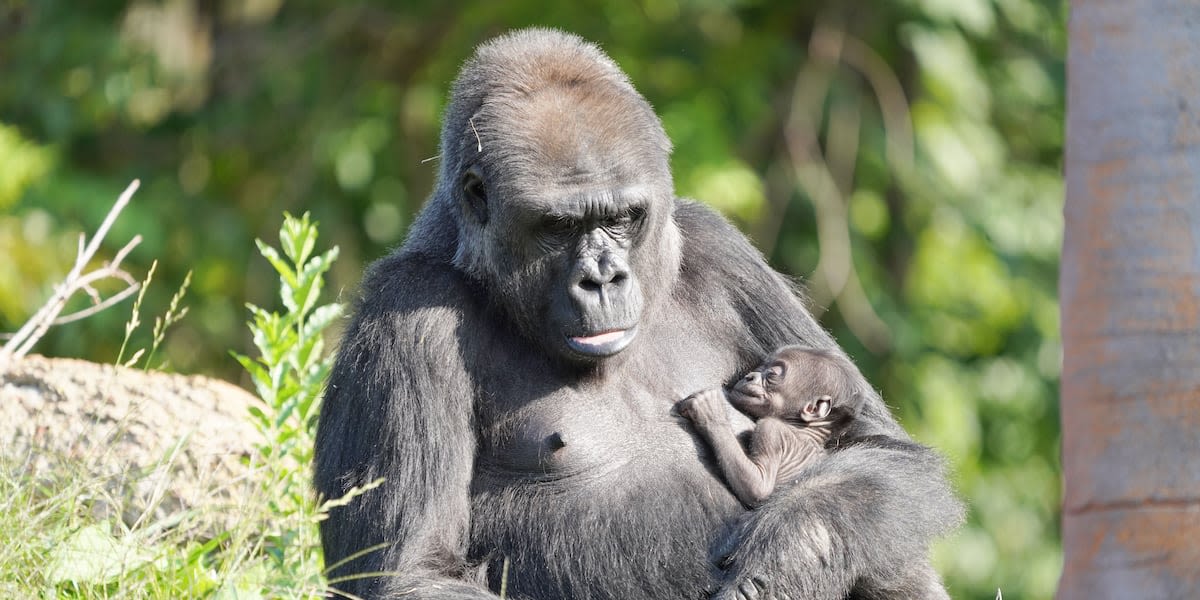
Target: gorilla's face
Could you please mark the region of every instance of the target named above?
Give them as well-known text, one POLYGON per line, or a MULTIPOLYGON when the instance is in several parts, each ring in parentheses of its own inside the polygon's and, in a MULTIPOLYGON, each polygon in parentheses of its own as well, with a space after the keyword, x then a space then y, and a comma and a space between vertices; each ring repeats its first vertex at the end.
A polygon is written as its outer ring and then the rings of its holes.
POLYGON ((525 271, 512 270, 509 276, 528 279, 524 310, 536 309, 543 316, 535 334, 552 350, 586 360, 608 357, 625 349, 636 337, 645 302, 642 290, 642 277, 632 256, 644 250, 647 231, 648 199, 631 189, 560 189, 551 202, 527 204, 517 203, 509 209, 520 224, 510 230, 512 235, 502 241, 518 247, 502 248, 501 252, 520 252, 526 267, 525 271))
MULTIPOLYGON (((819 358, 795 347, 784 347, 771 354, 755 369, 734 384, 729 393, 730 402, 739 410, 756 419, 766 417, 804 416, 805 407, 821 398, 827 397, 828 392, 826 382, 830 368, 819 358)), ((824 411, 820 416, 828 415, 829 401, 824 400, 812 405, 819 408, 822 403, 824 411)))
POLYGON ((676 279, 679 257, 678 235, 672 217, 674 199, 667 158, 669 147, 655 116, 641 98, 602 80, 553 87, 524 95, 518 104, 500 94, 487 98, 467 124, 472 128, 460 183, 465 212, 481 227, 475 243, 481 245, 485 284, 519 329, 551 353, 574 362, 593 363, 620 353, 636 340, 644 312, 676 279))

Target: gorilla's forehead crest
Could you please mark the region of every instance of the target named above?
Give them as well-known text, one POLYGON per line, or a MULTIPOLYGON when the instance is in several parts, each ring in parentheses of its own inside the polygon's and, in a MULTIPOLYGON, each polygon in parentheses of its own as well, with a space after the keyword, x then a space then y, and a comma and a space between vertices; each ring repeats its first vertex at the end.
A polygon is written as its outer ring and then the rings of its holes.
POLYGON ((550 29, 535 28, 522 30, 491 40, 478 48, 473 58, 466 64, 460 79, 479 78, 491 84, 488 94, 507 91, 526 92, 562 85, 573 86, 590 82, 603 81, 617 85, 632 93, 636 92, 620 68, 596 46, 572 34, 550 29))
POLYGON ((552 179, 565 184, 578 180, 611 179, 634 182, 648 175, 655 181, 669 176, 665 161, 669 151, 665 146, 665 136, 660 134, 664 144, 648 144, 658 131, 657 118, 648 110, 632 110, 627 94, 617 95, 606 89, 588 85, 563 88, 546 88, 531 93, 523 104, 514 105, 505 101, 485 101, 474 122, 486 145, 488 139, 501 139, 509 161, 520 160, 527 163, 526 174, 552 179), (652 168, 659 162, 662 168, 652 168))
POLYGON ((652 174, 660 181, 670 181, 668 160, 671 145, 657 116, 613 61, 594 45, 570 34, 546 29, 529 29, 503 36, 481 46, 466 64, 454 87, 450 116, 445 125, 443 140, 463 140, 457 148, 445 148, 447 154, 457 153, 464 162, 504 163, 507 173, 567 183, 574 179, 592 177, 630 179, 639 174, 652 174))

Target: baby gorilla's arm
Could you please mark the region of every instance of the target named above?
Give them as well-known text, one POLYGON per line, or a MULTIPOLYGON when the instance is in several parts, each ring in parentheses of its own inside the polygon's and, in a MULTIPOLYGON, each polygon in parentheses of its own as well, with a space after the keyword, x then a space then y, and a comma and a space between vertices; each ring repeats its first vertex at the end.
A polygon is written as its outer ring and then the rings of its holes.
MULTIPOLYGON (((764 502, 774 489, 779 469, 779 453, 766 452, 761 455, 749 456, 738 441, 728 419, 728 407, 723 390, 716 388, 695 394, 679 402, 676 407, 677 412, 690 420, 712 449, 728 484, 739 499, 748 506, 756 506, 764 502)), ((759 435, 757 426, 753 434, 757 448, 759 435)))

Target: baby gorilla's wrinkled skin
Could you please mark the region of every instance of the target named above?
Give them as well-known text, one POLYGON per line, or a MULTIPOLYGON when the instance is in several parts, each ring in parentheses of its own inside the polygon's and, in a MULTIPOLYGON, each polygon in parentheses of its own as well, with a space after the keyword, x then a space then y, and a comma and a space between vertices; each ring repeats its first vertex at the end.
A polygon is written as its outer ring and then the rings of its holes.
POLYGON ((786 346, 773 353, 756 369, 748 373, 727 392, 721 388, 709 389, 690 396, 677 404, 676 411, 690 420, 712 449, 729 486, 743 503, 752 507, 762 504, 780 483, 787 483, 822 452, 828 441, 843 432, 861 408, 865 380, 851 362, 841 354, 805 346, 786 346), (727 408, 729 404, 757 421, 748 452, 741 446, 729 421, 727 408))

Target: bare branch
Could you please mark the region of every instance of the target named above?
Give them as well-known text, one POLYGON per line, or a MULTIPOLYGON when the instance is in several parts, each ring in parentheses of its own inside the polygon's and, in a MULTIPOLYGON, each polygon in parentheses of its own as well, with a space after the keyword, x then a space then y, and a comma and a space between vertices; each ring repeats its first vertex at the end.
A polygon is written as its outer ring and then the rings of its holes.
POLYGON ((810 42, 811 61, 802 68, 796 80, 791 110, 786 121, 784 137, 796 182, 811 202, 815 210, 819 258, 813 276, 812 298, 819 307, 837 301, 850 330, 872 351, 883 351, 890 343, 890 334, 885 323, 876 315, 867 298, 853 264, 847 199, 853 189, 853 182, 858 153, 861 121, 858 107, 835 107, 829 116, 825 148, 821 146, 819 132, 825 97, 829 93, 831 72, 842 62, 844 52, 852 48, 862 61, 862 44, 836 27, 819 23, 810 42), (817 80, 824 85, 813 85, 817 80))
POLYGON ((856 71, 866 79, 875 95, 881 110, 885 134, 887 158, 894 170, 903 175, 912 167, 914 151, 914 136, 909 107, 901 82, 884 59, 863 41, 844 32, 839 32, 835 51, 833 44, 816 44, 816 34, 810 48, 815 55, 834 62, 842 62, 856 71))
POLYGON ((85 268, 95 255, 103 239, 121 211, 129 202, 141 183, 135 179, 119 197, 89 242, 82 233, 79 239, 75 263, 62 282, 56 285, 50 298, 0 349, 0 370, 6 369, 13 359, 26 355, 52 325, 81 319, 109 307, 132 294, 137 288, 137 281, 120 268, 120 263, 141 240, 141 236, 136 236, 119 251, 110 262, 95 270, 84 273, 85 268), (80 290, 90 294, 97 305, 59 319, 58 317, 69 299, 80 290), (126 288, 106 300, 101 300, 92 288, 92 283, 107 278, 119 279, 129 284, 126 288))
POLYGON ((126 288, 93 306, 58 318, 53 321, 51 325, 61 325, 84 319, 100 312, 114 305, 119 303, 133 294, 141 288, 140 284, 134 280, 126 288))
MULTIPOLYGON (((792 89, 789 112, 784 121, 784 132, 789 153, 793 156, 792 165, 800 160, 798 153, 805 159, 815 156, 820 157, 821 151, 815 133, 808 134, 816 129, 815 121, 819 124, 824 101, 831 88, 834 73, 834 69, 822 61, 808 60, 802 65, 792 89)), ((779 237, 788 202, 788 195, 768 196, 769 211, 762 219, 755 235, 764 253, 769 256, 773 251, 779 237)), ((819 38, 830 26, 821 21, 814 33, 814 39, 819 38)), ((793 169, 792 178, 796 176, 793 169)))

